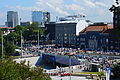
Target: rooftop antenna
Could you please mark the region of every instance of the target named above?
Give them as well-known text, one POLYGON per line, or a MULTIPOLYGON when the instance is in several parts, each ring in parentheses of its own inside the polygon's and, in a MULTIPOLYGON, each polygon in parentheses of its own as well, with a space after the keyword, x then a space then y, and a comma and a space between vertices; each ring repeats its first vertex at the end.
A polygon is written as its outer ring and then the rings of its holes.
POLYGON ((58 16, 56 16, 56 23, 58 20, 58 16))

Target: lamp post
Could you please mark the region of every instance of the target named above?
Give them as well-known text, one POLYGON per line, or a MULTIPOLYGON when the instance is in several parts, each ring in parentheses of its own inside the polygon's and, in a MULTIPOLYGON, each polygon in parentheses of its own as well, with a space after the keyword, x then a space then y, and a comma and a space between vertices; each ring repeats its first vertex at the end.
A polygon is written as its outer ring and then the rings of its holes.
POLYGON ((69 55, 69 67, 70 79, 71 80, 71 55, 69 55))
POLYGON ((71 56, 75 55, 74 54, 70 54, 68 55, 69 57, 69 67, 70 79, 71 80, 71 56))
POLYGON ((39 29, 38 31, 38 52, 39 50, 39 29))
POLYGON ((63 35, 62 38, 62 49, 64 45, 63 46, 64 41, 63 43, 64 39, 64 34, 61 35, 63 35))
POLYGON ((3 58, 3 33, 2 35, 2 60, 3 58))
POLYGON ((70 44, 70 36, 71 38, 70 34, 68 34, 69 38, 69 47, 71 47, 70 44))
POLYGON ((21 59, 22 57, 22 30, 21 32, 21 59))

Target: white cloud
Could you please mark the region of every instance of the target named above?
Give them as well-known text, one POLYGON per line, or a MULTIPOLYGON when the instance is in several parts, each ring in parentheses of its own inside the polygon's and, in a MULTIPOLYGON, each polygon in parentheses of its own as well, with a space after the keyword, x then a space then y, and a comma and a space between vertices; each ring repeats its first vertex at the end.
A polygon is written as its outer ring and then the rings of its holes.
POLYGON ((72 0, 75 2, 79 2, 79 0, 72 0))
MULTIPOLYGON (((110 14, 109 9, 114 2, 114 0, 70 0, 68 1, 70 2, 66 2, 69 0, 66 1, 67 0, 35 0, 35 4, 32 6, 27 7, 19 6, 9 6, 5 7, 7 8, 20 11, 24 11, 24 13, 29 11, 29 12, 33 10, 40 10, 47 11, 51 13, 52 17, 59 16, 64 16, 72 14, 84 14, 86 15, 88 19, 90 19, 94 21, 99 20, 103 20, 108 19, 108 21, 111 16, 111 12, 110 14), (100 18, 95 18, 98 17, 100 18)), ((24 16, 24 14, 21 15, 24 16)))
POLYGON ((70 5, 66 5, 67 8, 71 10, 80 10, 78 11, 82 10, 80 11, 85 10, 84 8, 76 4, 72 4, 70 5))
POLYGON ((84 0, 86 6, 91 7, 91 8, 96 7, 95 3, 90 0, 84 0))
POLYGON ((58 7, 56 7, 49 3, 47 3, 48 6, 54 10, 56 10, 54 11, 60 14, 67 15, 71 15, 69 13, 63 10, 58 7))
POLYGON ((43 8, 41 9, 52 11, 52 12, 60 15, 65 15, 63 16, 68 15, 70 14, 64 9, 65 3, 64 5, 64 0, 48 0, 50 1, 46 0, 36 0, 36 2, 37 6, 43 8))
POLYGON ((40 11, 40 8, 39 8, 35 6, 25 7, 17 5, 18 6, 8 6, 8 5, 5 7, 11 9, 16 10, 27 11, 38 10, 39 9, 40 11))
POLYGON ((101 2, 95 2, 95 4, 103 7, 108 7, 110 6, 106 4, 101 2))
POLYGON ((65 16, 70 15, 68 12, 64 11, 57 7, 56 9, 55 7, 55 11, 61 14, 64 14, 65 16))

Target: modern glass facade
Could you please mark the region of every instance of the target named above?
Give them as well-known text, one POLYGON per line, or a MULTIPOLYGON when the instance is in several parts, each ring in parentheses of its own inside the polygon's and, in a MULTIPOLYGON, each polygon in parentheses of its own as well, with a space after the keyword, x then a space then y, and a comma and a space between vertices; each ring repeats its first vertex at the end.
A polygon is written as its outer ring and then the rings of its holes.
POLYGON ((18 25, 18 13, 14 11, 8 11, 7 14, 7 26, 10 27, 14 27, 18 25))
POLYGON ((43 21, 42 22, 43 18, 43 12, 41 11, 33 11, 32 14, 32 22, 36 22, 41 25, 43 21))
POLYGON ((47 20, 49 23, 50 19, 50 13, 48 12, 36 11, 32 11, 32 22, 36 22, 42 27, 44 27, 44 25, 46 22, 47 20))

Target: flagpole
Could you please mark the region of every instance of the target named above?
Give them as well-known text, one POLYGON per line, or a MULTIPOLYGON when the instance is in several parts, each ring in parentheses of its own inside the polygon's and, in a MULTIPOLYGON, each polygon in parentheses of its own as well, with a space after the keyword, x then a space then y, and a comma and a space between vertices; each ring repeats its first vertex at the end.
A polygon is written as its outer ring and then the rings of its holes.
POLYGON ((39 50, 39 29, 38 31, 38 52, 39 50))
POLYGON ((3 33, 2 35, 2 60, 3 58, 3 33))
POLYGON ((22 57, 22 52, 23 54, 22 49, 22 30, 21 33, 21 59, 22 57))

